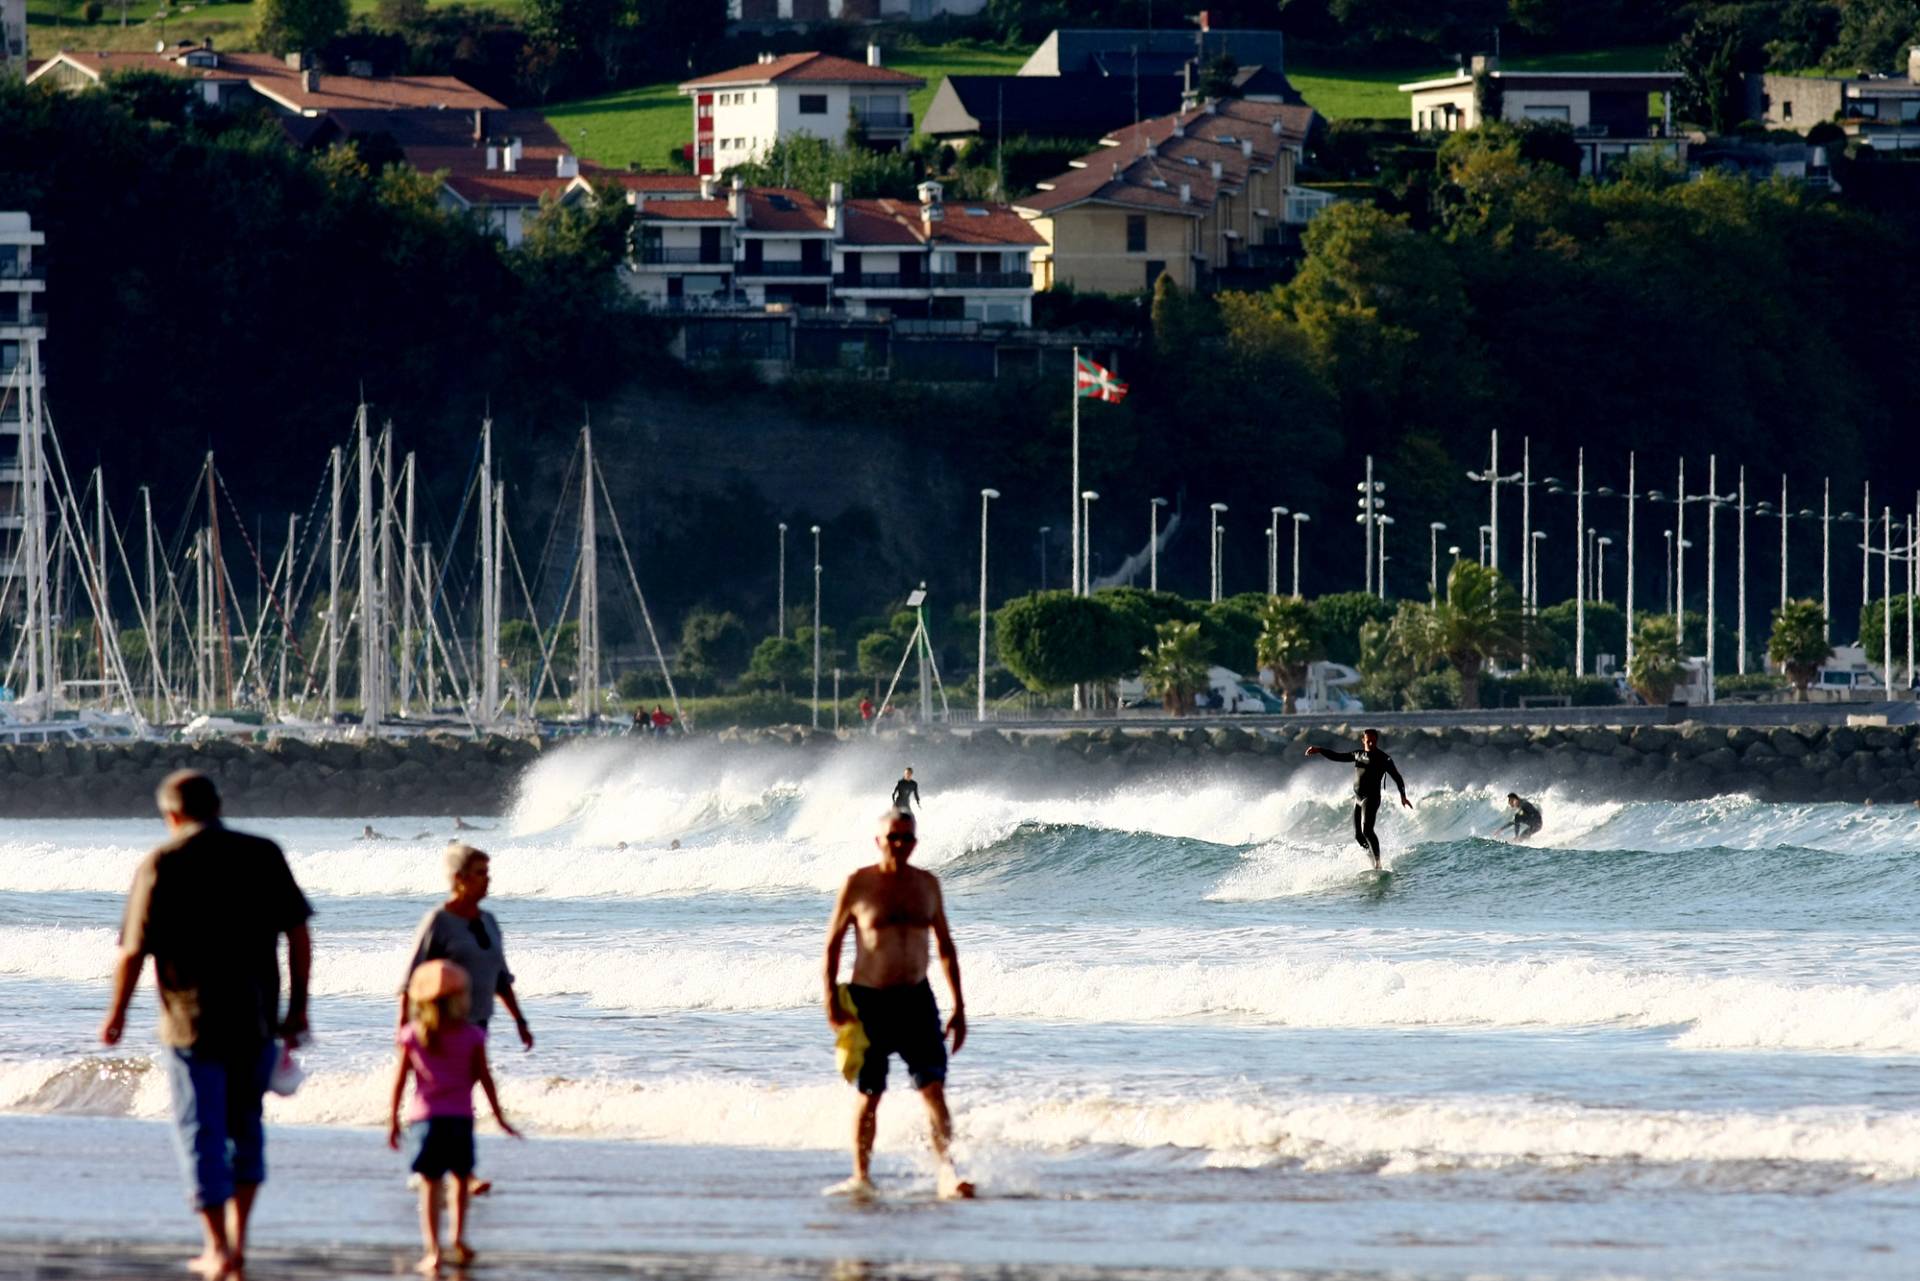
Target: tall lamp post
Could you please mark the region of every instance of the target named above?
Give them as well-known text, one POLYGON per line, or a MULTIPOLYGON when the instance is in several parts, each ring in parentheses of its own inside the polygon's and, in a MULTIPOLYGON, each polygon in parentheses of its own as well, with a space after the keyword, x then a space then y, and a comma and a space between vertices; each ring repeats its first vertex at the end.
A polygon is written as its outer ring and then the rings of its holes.
POLYGON ((1469 471, 1465 474, 1469 480, 1488 484, 1490 512, 1489 523, 1489 550, 1486 563, 1492 568, 1498 569, 1498 536, 1499 486, 1521 482, 1524 478, 1523 470, 1503 475, 1499 470, 1498 429, 1493 429, 1490 434, 1490 464, 1485 471, 1469 471))
POLYGON ((1292 555, 1292 595, 1296 598, 1300 598, 1300 554, 1301 526, 1311 520, 1310 516, 1304 513, 1294 512, 1291 517, 1294 528, 1292 555))
POLYGON ((984 721, 986 714, 986 694, 985 687, 987 656, 988 511, 990 501, 1001 496, 997 490, 984 487, 981 491, 980 584, 977 677, 977 720, 984 721))
MULTIPOLYGON (((1585 607, 1587 596, 1587 577, 1586 556, 1589 533, 1584 516, 1584 500, 1587 495, 1584 484, 1584 446, 1577 453, 1576 481, 1572 493, 1576 500, 1575 547, 1576 562, 1575 623, 1575 671, 1577 675, 1585 675, 1585 607)), ((1562 484, 1553 478, 1544 480, 1550 494, 1563 494, 1567 492, 1562 484)))
POLYGON ((1149 590, 1158 592, 1157 564, 1158 560, 1158 517, 1160 509, 1168 505, 1168 500, 1162 497, 1156 497, 1150 500, 1150 539, 1149 546, 1150 562, 1149 566, 1150 576, 1149 590))
POLYGON ((1219 534, 1219 516, 1229 510, 1227 504, 1220 502, 1210 503, 1210 602, 1218 602, 1221 594, 1220 547, 1219 534))
POLYGON ((1613 538, 1602 535, 1595 540, 1596 582, 1595 595, 1596 603, 1604 604, 1606 600, 1604 589, 1604 565, 1605 549, 1613 544, 1613 538))
POLYGON ((788 525, 781 521, 778 525, 779 542, 778 553, 778 573, 777 606, 778 610, 777 635, 784 640, 785 633, 786 609, 786 552, 788 525))
POLYGON ((1703 496, 1707 504, 1708 537, 1707 548, 1707 601, 1705 652, 1706 664, 1707 700, 1710 705, 1714 700, 1714 681, 1717 557, 1717 512, 1719 507, 1736 501, 1737 496, 1732 493, 1723 495, 1717 492, 1717 456, 1710 455, 1709 466, 1708 493, 1703 496))
POLYGON ((1376 579, 1379 589, 1380 599, 1385 600, 1387 595, 1385 580, 1385 572, 1387 560, 1386 545, 1386 529, 1395 523, 1393 516, 1381 515, 1375 519, 1380 527, 1378 535, 1378 556, 1379 562, 1376 579))
POLYGON ((1042 526, 1038 528, 1039 542, 1040 588, 1043 593, 1047 588, 1047 541, 1051 531, 1051 526, 1042 526))
POLYGON ((1624 593, 1625 649, 1624 662, 1630 665, 1634 654, 1633 625, 1635 595, 1636 509, 1638 499, 1652 494, 1643 495, 1637 492, 1637 456, 1630 450, 1627 489, 1623 495, 1606 486, 1597 487, 1596 494, 1607 497, 1624 497, 1627 503, 1626 544, 1626 583, 1624 593))
POLYGON ((1532 530, 1529 536, 1529 558, 1531 562, 1529 569, 1529 587, 1531 594, 1529 605, 1532 612, 1537 614, 1539 605, 1538 596, 1538 586, 1539 580, 1538 563, 1541 544, 1548 538, 1545 530, 1532 530))
MULTIPOLYGON (((1430 600, 1438 600, 1437 555, 1437 534, 1446 530, 1447 526, 1441 522, 1431 522, 1429 526, 1430 534, 1430 600)), ((1523 577, 1525 560, 1523 546, 1523 577)))
POLYGON ((1375 586, 1373 577, 1375 558, 1374 546, 1375 524, 1378 515, 1384 507, 1384 483, 1373 480, 1373 458, 1369 454, 1365 460, 1365 479, 1355 486, 1361 495, 1357 505, 1362 509, 1355 522, 1363 524, 1365 536, 1365 575, 1364 586, 1367 594, 1374 594, 1375 586))
POLYGON ((814 578, 812 701, 812 727, 817 729, 819 725, 819 695, 821 664, 821 578, 822 573, 820 543, 821 527, 816 524, 811 527, 814 546, 813 574, 814 578))
POLYGON ((1290 513, 1288 508, 1283 506, 1271 506, 1270 511, 1268 571, 1268 596, 1278 595, 1279 518, 1290 513))

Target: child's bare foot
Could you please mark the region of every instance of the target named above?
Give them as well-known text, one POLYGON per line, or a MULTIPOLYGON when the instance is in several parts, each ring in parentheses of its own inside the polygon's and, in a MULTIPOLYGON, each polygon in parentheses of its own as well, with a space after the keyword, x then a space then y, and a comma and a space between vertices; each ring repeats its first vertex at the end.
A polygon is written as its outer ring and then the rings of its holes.
POLYGON ((441 1266, 441 1255, 436 1251, 429 1251, 415 1266, 415 1271, 428 1276, 438 1276, 441 1266))
POLYGON ((490 1181, 482 1179, 475 1179, 469 1185, 469 1197, 483 1197, 491 1191, 493 1185, 490 1181))
POLYGON ((209 1250, 187 1261, 185 1265, 187 1270, 209 1281, 219 1281, 229 1275, 232 1269, 232 1263, 227 1255, 209 1250))
POLYGON ((870 1200, 877 1195, 874 1185, 865 1177, 856 1175, 823 1190, 824 1196, 843 1196, 853 1200, 870 1200))
POLYGON ((458 1241, 452 1244, 451 1251, 453 1262, 457 1265, 463 1267, 470 1265, 474 1262, 477 1256, 475 1251, 463 1241, 458 1241))

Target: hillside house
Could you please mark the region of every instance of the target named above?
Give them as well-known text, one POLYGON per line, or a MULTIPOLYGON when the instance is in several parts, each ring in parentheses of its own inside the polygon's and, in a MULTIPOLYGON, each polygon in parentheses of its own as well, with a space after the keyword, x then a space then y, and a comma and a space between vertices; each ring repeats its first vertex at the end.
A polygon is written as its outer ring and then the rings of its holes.
POLYGON ((1683 157, 1682 143, 1672 136, 1672 92, 1681 77, 1672 71, 1510 71, 1500 68, 1497 57, 1475 56, 1468 67, 1451 75, 1397 86, 1409 96, 1411 123, 1419 132, 1453 132, 1476 128, 1486 118, 1515 122, 1555 122, 1569 126, 1582 151, 1582 174, 1601 174, 1631 156, 1648 152, 1683 157), (1662 117, 1656 122, 1650 114, 1650 94, 1662 96, 1662 117))
POLYGON ((1749 113, 1774 128, 1804 132, 1823 122, 1835 122, 1851 138, 1878 151, 1906 150, 1920 145, 1920 45, 1909 50, 1906 74, 1833 77, 1764 74, 1748 77, 1749 113))
POLYGON ((923 79, 883 67, 879 47, 869 44, 865 63, 815 51, 776 56, 765 53, 754 63, 696 78, 678 86, 681 93, 692 100, 694 117, 693 165, 697 175, 715 175, 764 157, 777 141, 803 135, 838 143, 856 126, 868 145, 878 150, 899 150, 914 131, 907 96, 926 84, 923 79))

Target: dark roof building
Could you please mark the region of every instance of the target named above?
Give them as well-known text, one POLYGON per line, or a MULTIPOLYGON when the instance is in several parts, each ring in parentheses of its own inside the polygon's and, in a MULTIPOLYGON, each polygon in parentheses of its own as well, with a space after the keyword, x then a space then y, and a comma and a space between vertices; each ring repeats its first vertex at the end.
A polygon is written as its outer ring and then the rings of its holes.
POLYGON ((949 76, 939 86, 921 122, 922 133, 945 139, 979 136, 986 138, 1041 137, 1098 138, 1137 119, 1178 110, 1184 86, 1180 74, 1143 76, 1138 80, 1095 73, 1074 73, 1060 76, 949 76))

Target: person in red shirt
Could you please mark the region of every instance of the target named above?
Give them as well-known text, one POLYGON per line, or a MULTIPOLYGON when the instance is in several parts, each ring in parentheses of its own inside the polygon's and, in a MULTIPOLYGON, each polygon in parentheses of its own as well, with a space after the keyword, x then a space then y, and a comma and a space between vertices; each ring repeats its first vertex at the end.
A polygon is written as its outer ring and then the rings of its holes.
POLYGON ((664 711, 660 705, 656 705, 651 719, 656 734, 664 736, 667 732, 669 726, 674 722, 674 717, 664 711))
POLYGON ((871 700, 863 696, 858 705, 861 718, 864 723, 870 723, 873 718, 875 709, 871 700))

